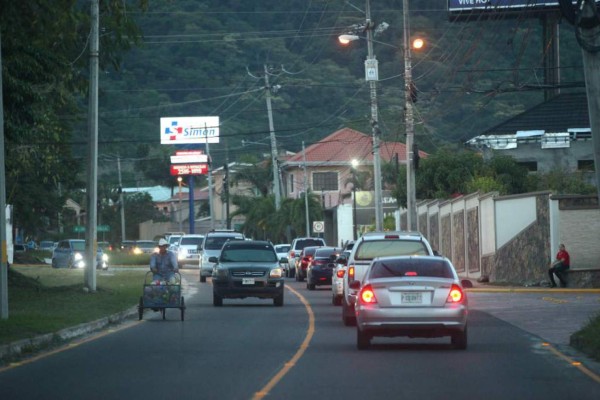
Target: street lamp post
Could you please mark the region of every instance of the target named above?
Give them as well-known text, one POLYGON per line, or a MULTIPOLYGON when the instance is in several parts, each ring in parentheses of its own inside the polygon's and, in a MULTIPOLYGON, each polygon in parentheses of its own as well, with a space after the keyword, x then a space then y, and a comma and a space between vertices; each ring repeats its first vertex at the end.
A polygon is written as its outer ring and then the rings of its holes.
POLYGON ((357 241, 357 225, 356 204, 356 185, 357 181, 356 176, 356 169, 358 165, 358 161, 354 159, 352 161, 352 167, 353 185, 352 189, 353 201, 353 240, 357 241))
POLYGON ((178 200, 179 204, 178 208, 179 232, 183 232, 182 219, 182 182, 183 178, 180 176, 178 176, 177 179, 179 187, 178 200))
POLYGON ((403 0, 403 33, 405 76, 404 84, 405 88, 405 119, 406 141, 406 169, 407 173, 406 177, 407 205, 407 230, 412 231, 416 230, 416 196, 415 179, 413 145, 414 141, 414 127, 413 100, 411 94, 413 89, 411 59, 411 52, 409 40, 409 28, 408 24, 409 0, 403 0))

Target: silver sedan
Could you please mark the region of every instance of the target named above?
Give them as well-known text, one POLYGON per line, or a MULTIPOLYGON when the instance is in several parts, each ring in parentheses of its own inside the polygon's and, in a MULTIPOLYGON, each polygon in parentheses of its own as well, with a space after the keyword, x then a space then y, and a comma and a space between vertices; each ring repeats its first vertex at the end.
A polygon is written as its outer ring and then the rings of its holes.
POLYGON ((394 337, 399 336, 432 338, 437 337, 450 336, 452 344, 459 349, 467 349, 467 321, 468 307, 466 294, 451 261, 443 257, 431 256, 400 256, 377 258, 373 260, 365 274, 362 282, 356 281, 352 282, 350 287, 356 290, 360 289, 355 306, 355 312, 357 320, 357 347, 362 350, 370 346, 372 338, 376 336, 394 337))

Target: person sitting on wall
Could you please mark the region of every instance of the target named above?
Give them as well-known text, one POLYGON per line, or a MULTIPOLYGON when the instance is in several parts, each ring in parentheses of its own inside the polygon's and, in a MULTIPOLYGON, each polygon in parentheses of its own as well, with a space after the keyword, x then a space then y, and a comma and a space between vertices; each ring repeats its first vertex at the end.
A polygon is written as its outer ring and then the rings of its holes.
POLYGON ((555 259, 548 270, 550 281, 553 288, 557 286, 554 277, 554 273, 559 278, 561 287, 566 287, 567 285, 565 277, 565 273, 570 267, 570 255, 566 250, 564 244, 560 244, 558 252, 555 259))

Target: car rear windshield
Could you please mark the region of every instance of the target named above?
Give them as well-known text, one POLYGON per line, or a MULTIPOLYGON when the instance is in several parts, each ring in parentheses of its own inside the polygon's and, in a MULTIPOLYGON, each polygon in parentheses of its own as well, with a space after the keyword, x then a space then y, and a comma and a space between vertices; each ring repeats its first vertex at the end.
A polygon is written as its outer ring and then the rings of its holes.
POLYGON ((453 278, 451 267, 447 261, 443 260, 417 259, 395 259, 387 260, 375 261, 371 267, 370 278, 407 277, 428 277, 453 278))
POLYGON ((301 250, 305 248, 305 247, 316 246, 323 246, 324 244, 323 240, 315 239, 305 239, 301 240, 298 240, 295 244, 295 250, 301 250))
POLYGON ((185 236, 180 239, 180 245, 199 245, 202 243, 203 237, 185 237, 185 236))
POLYGON ((424 243, 419 241, 397 240, 366 240, 362 242, 356 250, 354 257, 355 260, 371 260, 377 257, 412 255, 430 255, 424 243))
POLYGON ((283 246, 279 245, 281 246, 275 246, 275 248, 276 252, 281 253, 287 253, 289 251, 290 247, 289 245, 283 246))
POLYGON ((204 244, 204 248, 208 250, 220 250, 226 242, 226 241, 234 239, 239 240, 243 240, 243 238, 241 237, 225 236, 211 236, 207 237, 204 244))
POLYGON ((334 254, 339 254, 339 250, 337 249, 317 249, 314 256, 316 258, 329 258, 334 254))
POLYGON ((277 256, 272 247, 268 245, 260 246, 253 245, 255 246, 242 246, 228 247, 224 248, 220 257, 220 262, 277 262, 277 256))

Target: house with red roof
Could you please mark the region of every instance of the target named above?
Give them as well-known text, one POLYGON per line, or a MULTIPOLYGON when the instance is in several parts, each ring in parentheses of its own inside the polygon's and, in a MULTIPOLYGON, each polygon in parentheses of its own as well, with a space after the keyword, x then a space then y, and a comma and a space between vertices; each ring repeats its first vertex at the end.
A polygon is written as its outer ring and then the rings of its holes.
MULTIPOLYGON (((320 196, 325 210, 325 237, 328 244, 336 245, 352 238, 352 182, 352 160, 356 160, 358 164, 357 171, 368 171, 373 177, 373 136, 348 128, 342 128, 319 141, 309 145, 302 151, 290 157, 281 164, 283 191, 287 198, 299 198, 308 189, 315 194, 320 196)), ((372 225, 375 217, 372 191, 357 192, 357 220, 357 225, 372 225)), ((397 157, 399 164, 406 164, 406 144, 399 142, 380 141, 380 156, 382 164, 390 162, 397 157)), ((398 208, 395 200, 384 189, 383 193, 384 213, 389 213, 398 208)), ((426 157, 427 153, 419 152, 421 157, 426 157)))

